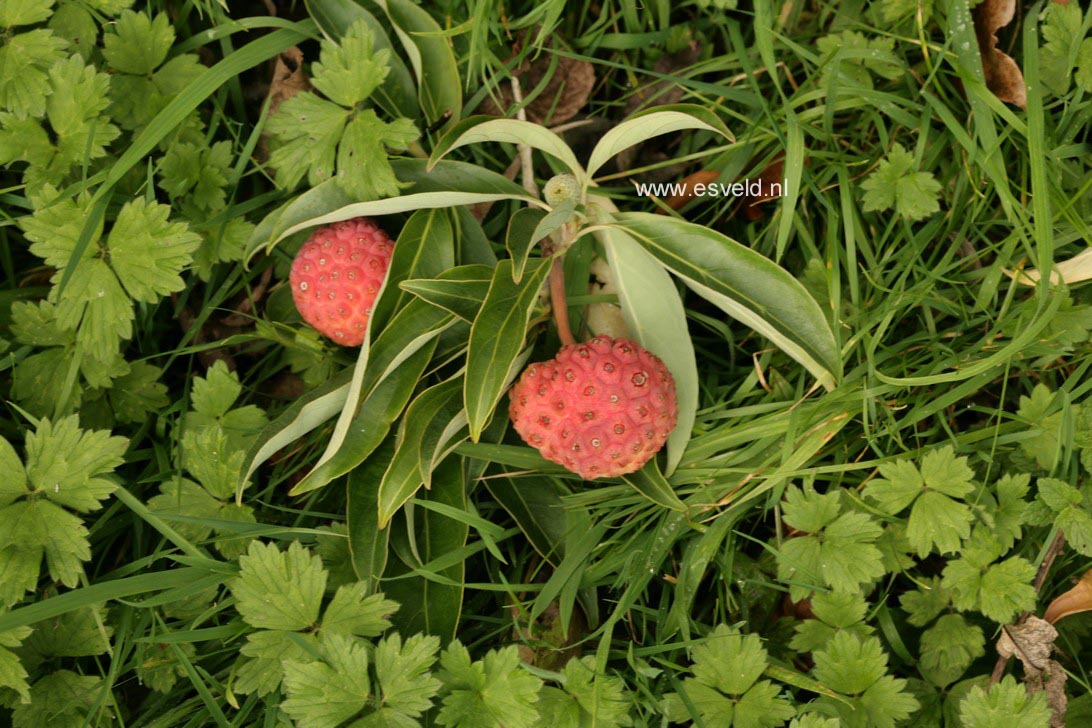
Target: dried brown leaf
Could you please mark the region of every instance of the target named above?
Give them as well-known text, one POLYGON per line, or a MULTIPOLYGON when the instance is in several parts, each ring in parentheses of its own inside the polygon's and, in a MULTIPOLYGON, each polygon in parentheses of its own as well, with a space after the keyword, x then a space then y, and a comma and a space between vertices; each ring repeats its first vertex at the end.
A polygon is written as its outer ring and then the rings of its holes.
MULTIPOLYGON (((713 170, 700 170, 689 175, 682 180, 680 193, 665 200, 665 204, 674 211, 682 208, 696 196, 694 190, 695 186, 699 184, 707 185, 714 182, 718 179, 720 172, 713 170)), ((656 211, 662 214, 665 212, 661 209, 656 211)))
MULTIPOLYGON (((590 62, 564 56, 558 56, 556 65, 544 88, 525 107, 527 120, 554 127, 571 119, 587 104, 596 80, 594 67, 590 62)), ((542 54, 533 62, 524 64, 517 70, 516 75, 525 94, 529 94, 536 89, 549 72, 553 60, 548 52, 542 54)), ((508 83, 502 83, 498 89, 499 103, 487 97, 479 108, 480 113, 502 116, 514 101, 513 93, 508 83)))
POLYGON ((1065 726, 1065 715, 1067 704, 1065 689, 1066 673, 1060 664, 1051 658, 1058 633, 1049 621, 1030 615, 1023 623, 1006 626, 996 644, 997 653, 1004 658, 1015 657, 1022 663, 1025 674, 1025 683, 1030 693, 1045 692, 1052 713, 1051 724, 1052 728, 1065 726))
POLYGON ((1015 15, 1015 0, 985 0, 973 10, 974 23, 987 86, 999 99, 1026 109, 1026 85, 1020 68, 1015 60, 997 48, 998 39, 996 35, 997 31, 1010 23, 1015 15))
POLYGON ((1074 587, 1053 600, 1048 607, 1043 617, 1048 623, 1053 624, 1064 617, 1087 611, 1092 610, 1092 570, 1088 570, 1081 578, 1074 587))

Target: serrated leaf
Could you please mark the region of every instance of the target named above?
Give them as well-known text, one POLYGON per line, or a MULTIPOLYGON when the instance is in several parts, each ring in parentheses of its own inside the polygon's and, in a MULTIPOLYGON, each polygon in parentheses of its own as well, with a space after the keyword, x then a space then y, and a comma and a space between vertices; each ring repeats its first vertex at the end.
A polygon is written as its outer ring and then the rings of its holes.
POLYGON ((322 41, 319 61, 312 66, 311 80, 314 86, 328 98, 343 107, 354 107, 369 97, 375 89, 381 85, 389 72, 390 51, 386 49, 375 50, 374 37, 366 21, 359 19, 351 24, 336 44, 329 41, 322 41))
MULTIPOLYGON (((52 92, 48 79, 48 69, 63 57, 64 40, 54 35, 50 30, 39 29, 14 35, 0 47, 0 110, 11 112, 15 119, 39 118, 45 113, 47 96, 52 92)), ((5 155, 0 142, 0 159, 11 154, 5 155)), ((14 0, 19 3, 28 0, 14 0)))
POLYGON ((988 690, 980 686, 975 686, 959 704, 959 716, 965 728, 991 728, 1001 724, 1015 728, 1042 728, 1050 724, 1051 711, 1047 704, 1045 692, 1030 693, 1009 674, 988 690))
POLYGON ((863 210, 870 211, 894 209, 898 214, 910 220, 920 220, 938 211, 941 186, 929 172, 914 172, 913 156, 901 145, 896 143, 878 168, 860 186, 865 192, 863 210))
POLYGON ((728 314, 765 336, 819 379, 830 390, 841 377, 841 358, 833 332, 823 311, 800 282, 770 260, 723 235, 703 226, 668 217, 646 213, 622 213, 615 216, 618 225, 697 293, 728 314))
POLYGON ((961 615, 949 614, 940 618, 935 625, 922 634, 919 668, 924 676, 936 686, 943 688, 959 679, 975 659, 985 654, 985 637, 980 627, 968 623, 961 615))
POLYGON ((321 629, 325 632, 349 636, 373 637, 379 635, 391 625, 388 617, 398 610, 398 603, 385 598, 383 594, 369 594, 369 584, 365 582, 356 582, 339 587, 323 614, 321 629))
POLYGON ((409 719, 417 719, 432 706, 432 698, 440 688, 441 681, 431 675, 430 670, 435 661, 440 644, 439 637, 418 634, 406 639, 404 645, 398 633, 382 639, 376 646, 374 660, 382 699, 381 706, 409 719))
POLYGON ((500 650, 491 650, 481 661, 471 662, 469 651, 456 639, 441 655, 442 670, 437 674, 444 686, 443 706, 436 719, 437 724, 465 728, 531 728, 537 724, 538 714, 535 706, 542 681, 521 669, 517 648, 513 645, 500 650))
POLYGON ((856 695, 863 693, 886 674, 888 657, 884 652, 878 639, 873 637, 863 639, 846 632, 840 632, 834 636, 826 648, 814 654, 815 667, 814 671, 816 678, 826 685, 843 694, 856 695))
POLYGON ((103 55, 112 67, 122 72, 137 75, 149 75, 166 59, 175 37, 174 29, 166 13, 157 13, 153 19, 148 14, 125 10, 112 25, 114 32, 105 34, 103 40, 103 55))
POLYGON ((368 672, 369 659, 367 646, 348 638, 335 635, 327 635, 320 639, 324 661, 307 662, 289 661, 284 662, 284 686, 287 697, 281 704, 281 708, 291 717, 300 728, 335 728, 361 711, 366 705, 370 692, 368 672))
POLYGON ((5 0, 4 6, 0 6, 0 27, 11 28, 23 25, 35 24, 47 19, 52 12, 55 0, 5 0))
POLYGON ((230 582, 239 613, 246 622, 259 629, 304 631, 317 623, 326 580, 326 572, 319 557, 312 554, 294 540, 285 552, 280 551, 275 544, 251 543, 247 554, 239 558, 240 574, 230 582))

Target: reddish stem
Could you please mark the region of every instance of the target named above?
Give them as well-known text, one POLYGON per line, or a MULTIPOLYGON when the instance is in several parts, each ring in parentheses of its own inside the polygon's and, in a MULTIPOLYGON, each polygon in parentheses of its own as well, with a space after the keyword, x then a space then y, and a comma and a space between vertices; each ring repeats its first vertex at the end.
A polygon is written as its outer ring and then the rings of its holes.
POLYGON ((554 257, 550 273, 550 284, 551 304, 559 336, 564 346, 572 345, 576 343, 570 326, 565 289, 565 283, 562 256, 554 257))

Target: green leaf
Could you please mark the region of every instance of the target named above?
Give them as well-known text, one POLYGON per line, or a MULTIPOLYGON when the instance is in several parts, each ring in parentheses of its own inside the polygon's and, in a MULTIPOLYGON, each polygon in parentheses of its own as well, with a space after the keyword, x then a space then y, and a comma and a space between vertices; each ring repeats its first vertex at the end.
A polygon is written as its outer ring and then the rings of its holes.
POLYGON ((346 486, 347 501, 346 517, 352 566, 357 578, 369 585, 369 591, 375 591, 387 564, 390 529, 379 529, 378 502, 378 491, 382 476, 393 456, 394 448, 394 438, 391 434, 385 440, 367 460, 348 474, 346 486))
POLYGON ((486 116, 472 116, 453 126, 437 143, 429 160, 430 169, 452 151, 465 145, 489 142, 523 144, 551 155, 564 164, 568 171, 580 181, 584 176, 583 170, 572 151, 558 135, 541 125, 515 119, 502 119, 486 116))
POLYGON ((535 705, 542 682, 537 678, 521 669, 517 648, 513 646, 489 651, 482 660, 472 662, 468 650, 456 639, 441 655, 442 670, 437 674, 443 684, 443 705, 436 719, 437 724, 462 728, 532 728, 537 725, 538 715, 535 705))
POLYGON ((124 73, 139 75, 150 75, 167 57, 175 37, 175 32, 167 13, 157 13, 153 19, 146 14, 125 10, 111 26, 115 32, 103 34, 103 56, 113 68, 124 73))
POLYGON ((1076 83, 1086 92, 1092 92, 1092 38, 1086 38, 1081 44, 1078 52, 1075 79, 1076 83))
POLYGON ((383 476, 378 495, 380 526, 385 528, 393 516, 417 491, 425 482, 422 459, 425 455, 425 442, 433 443, 428 452, 429 465, 431 470, 431 457, 440 434, 462 411, 462 376, 456 376, 423 391, 408 407, 399 434, 395 454, 383 476))
POLYGON ((1040 50, 1040 77, 1049 90, 1056 95, 1063 95, 1068 91, 1074 67, 1073 59, 1084 35, 1081 8, 1076 4, 1049 3, 1044 9, 1040 28, 1044 43, 1040 50))
POLYGON ((985 654, 985 638, 981 629, 976 625, 969 624, 961 615, 949 614, 940 618, 935 625, 922 634, 919 667, 923 675, 936 686, 943 688, 959 679, 966 671, 975 659, 985 654))
POLYGON ((378 593, 369 595, 369 583, 362 581, 340 586, 326 608, 321 623, 321 628, 324 633, 331 633, 347 636, 374 637, 381 634, 392 624, 388 618, 398 610, 398 603, 385 598, 383 594, 378 593))
POLYGON ((564 691, 555 691, 554 695, 560 694, 552 706, 546 698, 550 689, 544 687, 537 704, 543 725, 565 726, 564 715, 573 715, 575 719, 567 724, 580 728, 587 726, 599 726, 606 728, 631 725, 629 708, 624 681, 620 678, 596 673, 594 657, 571 658, 562 669, 564 691))
MULTIPOLYGON (((46 112, 46 100, 52 91, 49 84, 48 69, 63 58, 64 39, 57 37, 51 30, 39 29, 14 35, 0 47, 0 111, 12 112, 15 119, 39 118, 46 112)), ((0 141, 0 159, 8 158, 15 159, 20 157, 4 151, 4 144, 0 141)), ((41 8, 35 0, 13 0, 17 2, 29 2, 41 8)), ((8 2, 0 13, 9 13, 8 2)))
POLYGON ((862 639, 847 632, 837 633, 824 650, 814 653, 814 673, 816 678, 826 685, 843 694, 852 695, 862 694, 877 681, 886 674, 888 659, 877 638, 871 637, 862 639))
MULTIPOLYGON (((663 360, 675 381, 678 406, 677 425, 667 439, 666 474, 670 475, 679 463, 690 439, 698 405, 698 380, 696 360, 682 301, 671 278, 661 263, 621 230, 608 228, 596 233, 596 238, 604 248, 627 326, 641 345, 663 360)), ((605 204, 605 198, 593 198, 594 204, 605 204)))
POLYGON ((338 43, 322 41, 319 62, 312 65, 311 74, 314 87, 335 103, 344 107, 354 107, 370 97, 373 91, 383 83, 389 71, 388 62, 390 51, 386 49, 374 50, 374 37, 366 20, 358 19, 350 25, 338 43))
MULTIPOLYGON (((509 219, 505 239, 505 246, 509 253, 512 263, 513 281, 518 284, 522 278, 529 255, 540 238, 536 239, 536 232, 540 225, 548 215, 547 211, 539 208, 526 207, 518 209, 509 219)), ((572 207, 570 204, 570 215, 572 207)))
POLYGON ((338 222, 360 216, 379 216, 423 209, 442 208, 508 199, 515 199, 530 204, 541 205, 542 203, 534 198, 513 193, 481 193, 452 191, 450 192, 427 192, 404 194, 393 198, 350 204, 328 213, 293 224, 281 230, 279 225, 278 230, 267 246, 267 250, 271 250, 275 245, 286 237, 307 228, 338 222))
POLYGON ((269 164, 276 172, 276 182, 282 189, 294 189, 305 176, 312 187, 334 178, 337 148, 350 113, 337 105, 309 93, 301 93, 285 101, 267 123, 265 128, 278 142, 270 155, 269 164))
POLYGON ((5 0, 4 4, 0 9, 0 27, 11 28, 23 25, 35 24, 46 20, 51 14, 55 0, 5 0))
POLYGON ((236 678, 232 688, 239 693, 265 696, 280 688, 284 675, 284 663, 290 661, 305 662, 313 657, 311 650, 318 651, 318 640, 313 634, 297 635, 290 632, 261 630, 248 634, 246 643, 240 648, 241 657, 236 664, 236 678))
POLYGON ((646 213, 623 213, 615 216, 619 226, 696 292, 727 313, 769 339, 806 368, 829 390, 841 376, 841 358, 833 332, 822 310, 800 282, 770 260, 713 230, 674 218, 646 213))
MULTIPOLYGON (((446 326, 418 335, 415 347, 402 351, 408 356, 391 371, 383 367, 372 367, 381 370, 383 378, 371 388, 364 387, 368 393, 349 423, 344 439, 336 452, 314 469, 290 491, 289 495, 298 495, 327 485, 331 480, 347 473, 364 461, 383 441, 393 422, 403 411, 436 347, 436 337, 446 326)), ((394 328, 393 331, 415 333, 421 330, 414 328, 394 328)), ((391 326, 397 326, 398 318, 391 326)))
POLYGON ((1018 417, 1029 425, 1029 437, 1020 440, 1020 449, 1027 455, 1034 458, 1041 469, 1050 470, 1061 451, 1060 433, 1063 413, 1053 406, 1055 397, 1047 386, 1041 383, 1035 385, 1030 396, 1020 396, 1017 412, 1018 417))
POLYGON ((389 73, 381 87, 373 93, 375 102, 391 116, 415 116, 419 110, 415 100, 415 88, 412 76, 400 57, 394 53, 384 27, 374 16, 353 0, 309 0, 306 4, 309 13, 328 36, 337 38, 359 21, 365 22, 371 31, 373 46, 376 52, 386 51, 389 73))
MULTIPOLYGON (((462 613, 465 575, 465 560, 450 558, 466 547, 470 521, 460 516, 468 510, 466 495, 466 479, 461 458, 448 458, 437 469, 431 490, 419 493, 414 502, 417 507, 407 515, 414 518, 409 537, 414 539, 411 547, 423 564, 406 564, 407 569, 416 565, 417 575, 413 578, 394 578, 385 586, 389 594, 407 605, 396 617, 400 632, 408 634, 420 631, 439 636, 445 643, 455 638, 462 613), (448 508, 448 514, 438 509, 448 508)), ((388 572, 393 577, 399 577, 400 567, 388 572)))
POLYGON ((790 582, 790 596, 795 600, 806 598, 815 587, 828 586, 839 592, 855 592, 861 584, 882 576, 884 572, 881 553, 874 543, 882 533, 882 528, 865 513, 851 512, 838 515, 839 491, 820 496, 810 489, 803 491, 794 486, 787 489, 784 510, 785 522, 798 529, 816 534, 785 540, 778 555, 778 578, 790 582))
POLYGON ((337 151, 337 179, 348 194, 358 200, 371 200, 395 196, 399 193, 399 184, 385 153, 387 149, 402 151, 418 138, 419 132, 409 119, 397 119, 390 123, 382 121, 373 110, 366 109, 357 113, 346 125, 337 151))
POLYGON ((1029 693, 1025 686, 1018 682, 1009 674, 988 690, 980 686, 975 686, 959 704, 959 716, 965 728, 992 728, 999 725, 1004 725, 1013 728, 1044 728, 1050 724, 1051 712, 1044 692, 1029 693))
POLYGON ((711 131, 734 143, 735 138, 715 113, 705 107, 694 104, 677 104, 650 108, 632 115, 605 133, 590 154, 586 174, 590 179, 610 159, 625 150, 657 136, 687 129, 698 129, 711 131))
POLYGON ((148 413, 156 412, 166 407, 170 401, 167 394, 167 387, 158 381, 162 373, 161 369, 145 362, 132 362, 129 373, 116 379, 108 394, 115 416, 120 423, 138 423, 146 421, 148 413))
POLYGON ((31 690, 29 703, 18 703, 11 713, 13 728, 40 728, 44 726, 86 726, 92 719, 92 713, 104 688, 101 677, 79 675, 74 672, 62 669, 48 674, 34 683, 31 690))
POLYGON ((942 554, 958 552, 962 539, 969 537, 971 522, 973 518, 967 506, 937 492, 925 492, 917 499, 911 512, 907 532, 907 537, 910 544, 922 558, 929 554, 935 545, 937 551, 942 554))
POLYGON ((513 282, 511 260, 500 261, 495 269, 489 290, 471 329, 468 347, 464 395, 471 438, 476 442, 490 420, 505 389, 517 375, 515 368, 519 360, 533 308, 537 303, 540 290, 550 268, 550 259, 540 259, 519 284, 513 282))
POLYGON ((458 122, 463 107, 462 84, 452 46, 447 38, 439 37, 441 28, 426 10, 406 0, 386 0, 380 3, 385 9, 413 65, 417 81, 419 105, 427 121, 437 122, 446 114, 452 114, 446 125, 451 125, 458 122))
POLYGON ((79 429, 77 416, 71 416, 53 423, 46 419, 41 420, 36 432, 26 435, 26 473, 31 489, 57 504, 82 512, 98 510, 116 487, 115 483, 101 476, 111 473, 123 460, 129 441, 121 437, 112 437, 108 431, 79 429))
POLYGON ((933 577, 913 591, 904 592, 900 600, 900 605, 909 615, 907 621, 912 625, 922 628, 947 609, 951 602, 951 595, 941 584, 940 577, 933 577))
POLYGON ((308 629, 317 623, 326 580, 326 572, 319 557, 312 554, 294 540, 286 552, 281 552, 275 544, 252 543, 247 554, 239 558, 240 573, 230 584, 240 614, 247 623, 261 629, 300 631, 308 629))
POLYGON ((747 691, 761 676, 767 665, 767 654, 757 634, 744 635, 726 625, 718 625, 703 642, 691 651, 693 662, 691 670, 697 680, 724 693, 740 695, 747 691))
POLYGON ((414 721, 432 706, 432 698, 439 690, 442 682, 431 675, 430 670, 435 661, 440 642, 436 636, 416 635, 407 639, 404 644, 397 633, 381 640, 376 647, 374 659, 380 689, 382 707, 395 712, 399 716, 414 721))
POLYGON ((1065 534, 1067 543, 1077 552, 1086 556, 1092 555, 1092 517, 1087 510, 1075 506, 1071 506, 1062 510, 1058 515, 1055 521, 1055 526, 1065 534))
POLYGON ((914 166, 913 156, 901 145, 896 143, 878 168, 860 185, 864 191, 864 211, 873 211, 894 209, 900 215, 910 220, 919 220, 934 214, 940 209, 938 199, 941 187, 930 172, 913 172, 914 166))
POLYGON ((982 554, 966 549, 963 558, 949 561, 943 572, 942 586, 952 593, 954 606, 962 611, 978 610, 988 618, 1001 624, 1009 624, 1018 612, 1032 609, 1036 601, 1036 592, 1031 584, 1036 572, 1035 567, 1022 557, 1016 556, 990 566, 990 554, 982 554))
POLYGON ((30 634, 31 630, 28 626, 0 634, 0 689, 10 689, 20 696, 21 702, 25 703, 30 701, 29 685, 27 681, 28 673, 17 655, 7 648, 18 648, 21 641, 30 634))
POLYGON ((337 635, 324 635, 321 639, 323 662, 285 661, 284 666, 284 686, 287 697, 281 704, 281 708, 291 717, 300 728, 335 728, 364 709, 370 694, 368 671, 369 658, 367 646, 351 639, 337 635))
POLYGON ((454 267, 434 279, 417 279, 404 281, 400 284, 401 288, 429 303, 450 312, 468 323, 472 323, 480 310, 488 292, 493 274, 493 269, 486 265, 475 264, 454 267))
POLYGON ((621 476, 623 480, 651 502, 668 509, 685 512, 687 508, 686 504, 679 498, 670 484, 661 472, 655 458, 647 463, 639 470, 630 474, 621 476))

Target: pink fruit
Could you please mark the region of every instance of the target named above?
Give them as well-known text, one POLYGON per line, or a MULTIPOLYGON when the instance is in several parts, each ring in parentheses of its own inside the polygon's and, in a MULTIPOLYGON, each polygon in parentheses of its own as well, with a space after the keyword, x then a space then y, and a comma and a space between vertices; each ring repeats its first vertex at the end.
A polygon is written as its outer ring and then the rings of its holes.
POLYGON ((390 264, 393 247, 392 239, 368 218, 358 217, 349 220, 318 228, 302 246, 293 262, 290 273, 290 282, 294 300, 304 320, 325 336, 342 345, 359 346, 363 342, 370 314, 390 264))
POLYGON ((677 399, 673 377, 660 359, 636 343, 627 339, 599 336, 587 342, 563 347, 554 359, 530 365, 510 391, 510 418, 519 435, 546 458, 588 479, 617 476, 637 471, 661 449, 677 422, 677 399))

